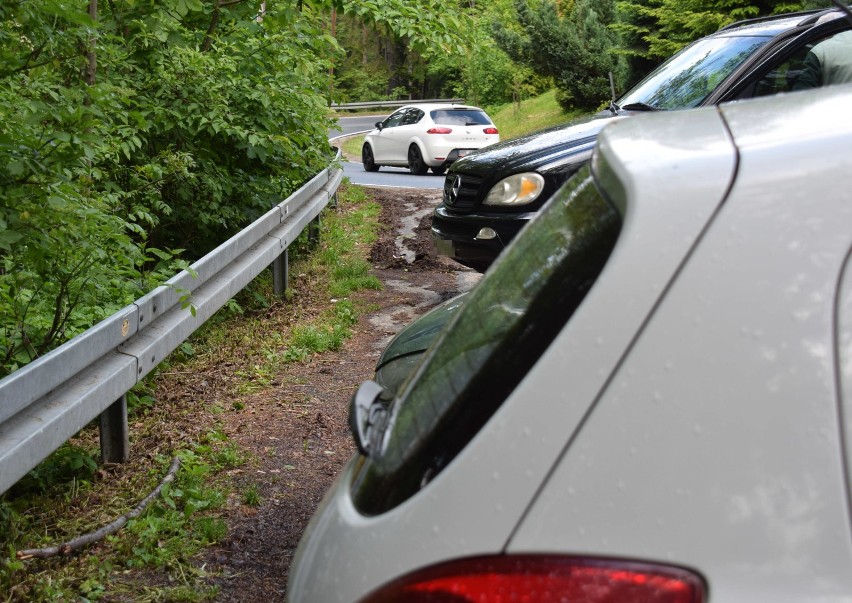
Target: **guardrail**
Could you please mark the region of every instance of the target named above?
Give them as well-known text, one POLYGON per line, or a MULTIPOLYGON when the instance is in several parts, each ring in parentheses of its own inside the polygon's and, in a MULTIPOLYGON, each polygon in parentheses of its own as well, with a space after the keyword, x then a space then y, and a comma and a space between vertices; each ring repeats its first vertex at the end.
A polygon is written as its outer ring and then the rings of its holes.
POLYGON ((465 103, 464 99, 459 98, 457 99, 430 99, 416 100, 394 101, 383 101, 357 102, 340 104, 332 103, 330 108, 338 110, 352 110, 372 108, 396 108, 411 104, 428 103, 465 103))
POLYGON ((286 287, 288 266, 288 247, 306 227, 310 226, 310 236, 316 238, 320 211, 335 197, 343 175, 337 163, 341 156, 339 150, 335 162, 292 195, 229 240, 153 291, 42 357, 0 380, 0 495, 7 490, 30 470, 96 417, 100 417, 101 456, 105 461, 124 462, 129 454, 126 393, 143 378, 230 299, 266 268, 273 266, 275 292, 281 295, 286 287), (193 312, 182 306, 181 297, 190 294, 193 312))

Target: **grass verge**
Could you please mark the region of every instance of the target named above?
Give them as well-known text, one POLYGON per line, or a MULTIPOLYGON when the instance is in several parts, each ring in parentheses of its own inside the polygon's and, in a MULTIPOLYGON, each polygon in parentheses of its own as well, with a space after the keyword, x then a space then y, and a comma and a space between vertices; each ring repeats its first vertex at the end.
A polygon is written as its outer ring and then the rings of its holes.
POLYGON ((541 95, 516 103, 511 103, 486 109, 490 116, 500 131, 501 140, 505 140, 561 124, 584 115, 584 111, 576 111, 569 113, 564 112, 557 102, 555 96, 555 91, 551 90, 541 95))
POLYGON ((117 466, 98 466, 98 434, 95 425, 87 427, 0 498, 0 602, 125 600, 138 601, 206 601, 216 599, 216 589, 209 586, 204 568, 193 561, 199 551, 221 540, 228 531, 224 510, 229 500, 252 506, 263 503, 256 486, 236 490, 232 476, 256 461, 221 430, 223 414, 240 410, 244 396, 268 384, 286 365, 341 346, 363 309, 346 297, 361 288, 381 288, 381 283, 369 273, 367 256, 376 236, 379 208, 360 188, 342 186, 337 208, 323 211, 319 247, 302 237, 290 249, 291 285, 283 301, 273 295, 270 274, 263 275, 232 300, 191 339, 179 347, 145 383, 130 394, 131 461, 117 466), (142 515, 128 523, 123 530, 75 554, 47 559, 18 560, 17 550, 56 545, 95 530, 129 511, 160 482, 173 455, 181 455, 182 465, 176 479, 142 515), (221 392, 186 395, 198 376, 217 383, 203 389, 221 392))

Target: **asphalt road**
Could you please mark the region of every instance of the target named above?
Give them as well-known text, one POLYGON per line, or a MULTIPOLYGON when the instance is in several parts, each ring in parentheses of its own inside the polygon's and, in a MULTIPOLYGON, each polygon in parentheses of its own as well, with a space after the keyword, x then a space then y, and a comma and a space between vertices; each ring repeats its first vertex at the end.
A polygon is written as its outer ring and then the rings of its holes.
MULTIPOLYGON (((360 163, 348 162, 344 164, 344 175, 354 184, 368 186, 409 188, 443 189, 444 176, 436 176, 431 174, 420 176, 414 176, 405 168, 382 167, 378 172, 366 172, 360 163)), ((372 129, 377 121, 383 120, 386 115, 377 115, 367 116, 362 115, 353 117, 343 117, 338 119, 338 128, 329 132, 330 141, 340 137, 366 132, 372 129)))
POLYGON ((338 119, 338 128, 329 131, 329 138, 341 136, 346 136, 357 133, 366 132, 374 128, 375 123, 384 119, 388 114, 379 114, 375 115, 361 115, 350 117, 342 117, 338 119))

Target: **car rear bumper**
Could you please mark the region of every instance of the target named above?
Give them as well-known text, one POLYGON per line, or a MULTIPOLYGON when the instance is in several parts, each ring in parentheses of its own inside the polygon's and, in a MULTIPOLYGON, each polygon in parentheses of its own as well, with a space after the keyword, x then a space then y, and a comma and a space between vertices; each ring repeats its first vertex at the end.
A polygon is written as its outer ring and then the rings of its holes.
POLYGON ((531 212, 512 214, 497 214, 485 213, 458 215, 449 213, 444 206, 440 205, 434 210, 431 230, 433 245, 437 254, 449 257, 462 264, 483 272, 494 260, 517 234, 537 213, 531 212), (483 233, 483 229, 492 229, 494 236, 489 237, 487 233, 483 233))
POLYGON ((465 147, 463 148, 453 148, 447 152, 445 149, 430 149, 434 156, 423 157, 427 165, 438 167, 439 166, 447 167, 459 159, 477 150, 477 147, 465 147))

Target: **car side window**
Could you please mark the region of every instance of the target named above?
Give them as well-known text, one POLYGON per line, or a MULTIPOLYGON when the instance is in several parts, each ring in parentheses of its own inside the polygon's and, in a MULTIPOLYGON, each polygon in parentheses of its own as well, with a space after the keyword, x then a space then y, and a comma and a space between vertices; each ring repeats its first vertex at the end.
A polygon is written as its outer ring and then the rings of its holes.
POLYGON ((772 65, 757 78, 752 85, 744 89, 738 98, 748 98, 764 96, 793 91, 796 83, 802 72, 808 52, 818 43, 831 37, 833 33, 822 38, 812 39, 806 44, 798 48, 791 54, 786 55, 782 61, 772 65))
POLYGON ((801 71, 806 56, 812 46, 810 44, 799 49, 785 61, 772 67, 772 68, 756 81, 751 96, 756 97, 769 95, 791 91, 801 71))
POLYGON ((356 508, 364 514, 379 514, 393 508, 426 486, 475 436, 529 371, 580 305, 607 262, 621 231, 622 217, 595 185, 587 165, 551 199, 536 218, 537 229, 524 229, 487 276, 491 287, 475 289, 405 382, 388 408, 389 419, 382 427, 381 446, 360 462, 350 487, 356 508))
POLYGON ((395 127, 399 125, 407 112, 407 110, 398 110, 392 114, 381 123, 383 128, 395 127))
POLYGON ((410 109, 404 116, 401 121, 400 125, 413 125, 419 122, 424 114, 422 110, 416 109, 410 109))

